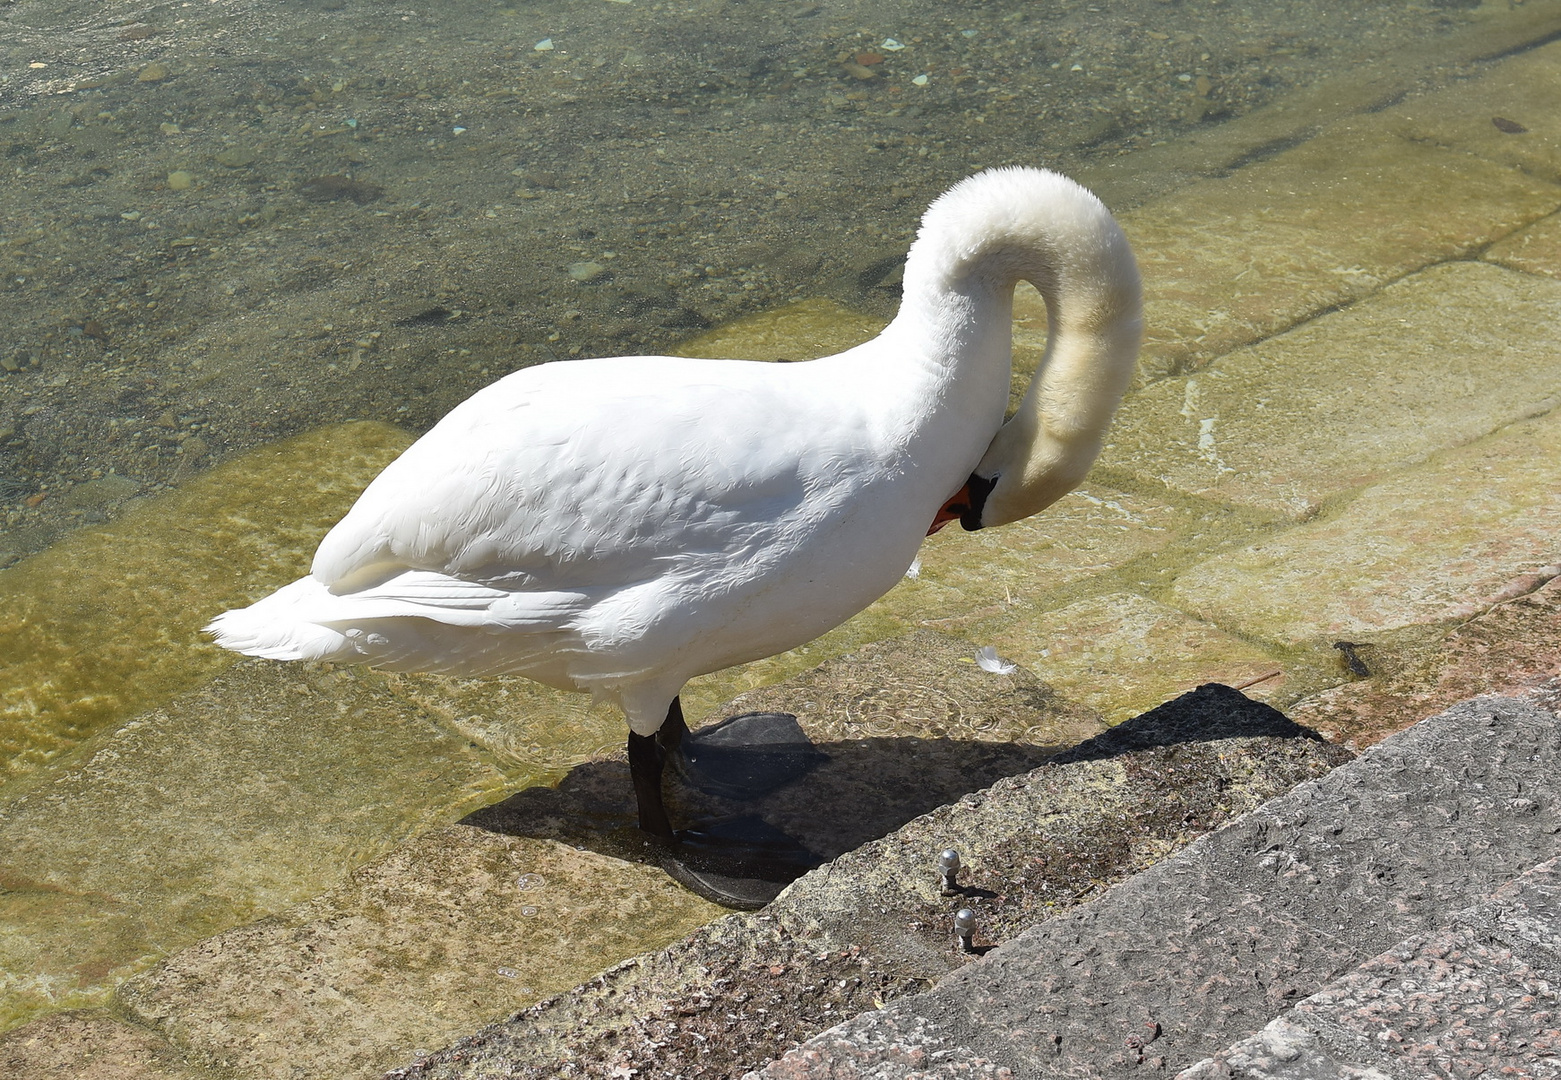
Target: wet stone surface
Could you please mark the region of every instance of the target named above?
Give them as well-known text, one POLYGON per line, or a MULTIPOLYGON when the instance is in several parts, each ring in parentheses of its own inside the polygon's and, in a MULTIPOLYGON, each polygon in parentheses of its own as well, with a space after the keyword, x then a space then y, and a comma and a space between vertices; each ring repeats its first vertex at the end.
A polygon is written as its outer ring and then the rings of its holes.
POLYGON ((311 901, 194 946, 119 988, 117 1007, 137 1023, 158 1030, 197 1064, 253 1077, 291 1078, 302 1068, 314 1075, 369 1076, 459 1036, 485 1021, 570 987, 651 943, 675 940, 721 913, 650 868, 630 866, 556 843, 509 838, 463 825, 424 834, 353 873, 347 882, 311 901))
POLYGON ((1559 561, 1554 539, 1561 524, 1561 488, 1556 484, 1561 453, 1561 412, 1540 401, 1532 403, 1538 417, 1516 422, 1484 438, 1438 455, 1420 467, 1404 470, 1358 492, 1331 514, 1195 565, 1178 577, 1172 590, 1173 602, 1217 624, 1280 643, 1351 641, 1416 629, 1437 636, 1521 591, 1534 575, 1559 561))
POLYGON ((60 1013, 0 1036, 0 1075, 26 1080, 54 1080, 70 1076, 71 1080, 201 1080, 210 1074, 185 1064, 180 1054, 162 1038, 143 1028, 123 1022, 100 1011, 60 1013))
MULTIPOLYGON (((672 776, 666 781, 669 811, 677 828, 741 816, 757 817, 803 845, 819 861, 835 858, 935 808, 1005 777, 1031 770, 1060 749, 1104 728, 1097 713, 1062 698, 1023 667, 1002 675, 981 669, 967 641, 925 630, 869 646, 776 685, 742 695, 707 720, 753 712, 792 713, 824 760, 796 781, 746 802, 707 794, 672 776)), ((627 765, 617 754, 613 760, 588 763, 572 770, 555 788, 532 787, 466 818, 467 823, 504 834, 553 839, 632 859, 643 858, 627 765)))
POLYGON ((171 951, 331 888, 350 867, 505 791, 508 777, 477 749, 404 706, 376 673, 354 670, 301 672, 264 661, 244 660, 233 665, 205 686, 88 743, 76 765, 0 806, 0 967, 10 974, 0 994, 0 1018, 10 1022, 54 1007, 105 1002, 115 985, 171 951))
POLYGON ((131 504, 118 519, 76 532, 68 540, 0 574, 0 654, 6 658, 6 676, 0 687, 0 785, 18 779, 79 745, 82 740, 199 685, 234 662, 199 635, 200 627, 227 605, 241 603, 301 571, 323 532, 348 509, 362 486, 410 442, 405 433, 387 425, 360 423, 329 426, 265 448, 248 461, 214 469, 170 493, 131 504), (312 464, 328 460, 330 469, 314 474, 312 464))
POLYGON ((1396 282, 1356 304, 1229 354, 1198 375, 1161 381, 1130 398, 1120 412, 1101 464, 1164 483, 1175 490, 1305 521, 1339 496, 1489 433, 1558 401, 1561 361, 1531 329, 1561 320, 1561 284, 1468 261, 1435 267, 1396 282), (1447 413, 1451 398, 1461 406, 1447 413))
MULTIPOLYGON (((1292 714, 1297 721, 1314 727, 1329 738, 1355 746, 1371 744, 1412 722, 1416 718, 1477 695, 1528 692, 1561 675, 1561 583, 1555 578, 1526 592, 1502 601, 1456 627, 1424 660, 1394 668, 1391 655, 1364 641, 1357 645, 1366 674, 1298 703, 1292 714)), ((1532 583, 1519 579, 1520 589, 1532 583)))

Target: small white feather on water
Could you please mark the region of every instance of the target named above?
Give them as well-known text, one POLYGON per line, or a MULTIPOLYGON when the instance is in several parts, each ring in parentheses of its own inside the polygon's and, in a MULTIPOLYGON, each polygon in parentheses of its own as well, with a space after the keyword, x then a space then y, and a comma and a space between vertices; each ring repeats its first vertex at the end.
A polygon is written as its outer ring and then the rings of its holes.
POLYGON ((979 667, 986 671, 997 674, 1004 675, 1010 674, 1017 670, 1017 665, 999 657, 994 646, 982 646, 977 650, 976 661, 979 667))

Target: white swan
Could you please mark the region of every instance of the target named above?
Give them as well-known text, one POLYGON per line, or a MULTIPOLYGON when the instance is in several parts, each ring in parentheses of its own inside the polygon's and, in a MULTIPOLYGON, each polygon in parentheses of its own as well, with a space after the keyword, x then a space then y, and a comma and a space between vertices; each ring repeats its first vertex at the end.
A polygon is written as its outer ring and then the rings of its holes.
POLYGON ((1104 205, 1077 184, 1049 171, 1006 167, 967 178, 931 204, 907 258, 901 311, 876 339, 837 355, 793 365, 635 356, 553 363, 521 370, 473 394, 387 468, 323 540, 307 575, 249 607, 220 614, 207 628, 225 648, 260 657, 335 661, 474 676, 513 673, 617 702, 630 722, 629 752, 643 830, 672 836, 660 797, 663 756, 685 731, 678 696, 688 678, 798 647, 862 610, 900 580, 925 535, 956 516, 968 528, 1003 524, 1039 511, 1076 485, 1094 458, 1134 367, 1140 335, 1140 282, 1130 247, 1104 205), (1046 299, 1050 330, 1046 353, 1018 413, 1007 422, 1013 289, 1020 278, 1032 282, 1046 299))

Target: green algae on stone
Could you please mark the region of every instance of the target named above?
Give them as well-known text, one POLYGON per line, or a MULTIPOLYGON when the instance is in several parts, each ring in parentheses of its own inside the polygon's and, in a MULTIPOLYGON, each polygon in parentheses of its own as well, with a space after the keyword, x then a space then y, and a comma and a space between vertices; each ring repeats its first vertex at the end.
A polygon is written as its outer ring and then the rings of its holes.
POLYGON ((1144 369, 1152 378, 1196 370, 1234 348, 1261 339, 1372 292, 1388 282, 1432 264, 1467 255, 1561 206, 1561 184, 1447 148, 1397 137, 1385 114, 1341 120, 1322 134, 1268 160, 1250 164, 1223 178, 1202 181, 1126 214, 1122 224, 1137 253, 1146 287, 1144 369))
POLYGON ((547 774, 504 776, 461 738, 440 730, 372 671, 242 660, 198 690, 90 740, 73 763, 0 807, 0 1029, 43 1010, 101 1001, 121 979, 170 951, 330 888, 350 870, 422 828, 438 825, 547 774))
POLYGON ((80 530, 49 549, 0 572, 0 651, 8 673, 0 691, 0 783, 34 769, 98 731, 201 683, 233 660, 203 639, 199 629, 223 608, 248 602, 306 572, 314 546, 373 476, 411 441, 408 435, 386 424, 354 423, 326 428, 257 450, 130 509, 112 523, 80 530))
POLYGON ((121 987, 119 1001, 130 1017, 162 1032, 193 1061, 231 1069, 253 1080, 307 1076, 371 1077, 550 995, 568 989, 631 955, 663 946, 724 912, 674 885, 661 871, 546 841, 502 836, 467 826, 449 826, 418 837, 355 872, 348 882, 305 904, 191 947, 121 987))
POLYGON ((1102 463, 1202 498, 1228 501, 1297 519, 1310 518, 1329 499, 1424 460, 1432 453, 1469 442, 1557 400, 1561 365, 1550 329, 1561 322, 1561 284, 1472 261, 1434 267, 1385 288, 1367 299, 1255 345, 1236 350, 1197 375, 1161 382, 1132 395, 1119 412, 1102 463))
POLYGON ((1467 620, 1503 595, 1509 583, 1557 560, 1557 537, 1561 535, 1561 409, 1535 419, 1523 421, 1364 489, 1330 517, 1294 527, 1242 549, 1213 556, 1180 575, 1171 589, 1171 602, 1227 630, 1251 638, 1290 645, 1374 635, 1415 627, 1430 627, 1467 620))

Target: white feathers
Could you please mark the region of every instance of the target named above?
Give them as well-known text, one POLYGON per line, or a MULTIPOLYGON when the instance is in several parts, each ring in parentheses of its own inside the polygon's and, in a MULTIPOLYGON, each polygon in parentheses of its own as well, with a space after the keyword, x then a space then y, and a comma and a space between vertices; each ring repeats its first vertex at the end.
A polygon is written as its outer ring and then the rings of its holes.
POLYGON ((982 670, 1001 675, 1011 674, 1017 670, 1017 665, 999 657, 994 646, 982 646, 976 652, 976 663, 982 670))

